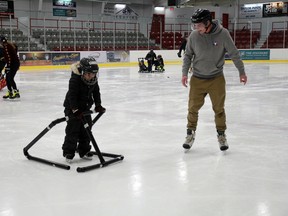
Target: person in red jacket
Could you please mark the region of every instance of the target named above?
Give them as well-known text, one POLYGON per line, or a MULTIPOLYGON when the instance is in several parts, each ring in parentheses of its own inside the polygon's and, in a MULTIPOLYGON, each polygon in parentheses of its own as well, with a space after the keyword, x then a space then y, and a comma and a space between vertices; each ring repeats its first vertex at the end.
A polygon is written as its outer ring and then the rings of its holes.
POLYGON ((18 50, 16 45, 12 43, 7 41, 6 37, 0 36, 0 41, 3 47, 3 51, 4 59, 6 63, 5 71, 6 77, 7 86, 8 90, 7 94, 3 96, 4 99, 8 99, 20 98, 19 90, 17 88, 14 78, 20 66, 20 61, 18 56, 17 53, 18 50))

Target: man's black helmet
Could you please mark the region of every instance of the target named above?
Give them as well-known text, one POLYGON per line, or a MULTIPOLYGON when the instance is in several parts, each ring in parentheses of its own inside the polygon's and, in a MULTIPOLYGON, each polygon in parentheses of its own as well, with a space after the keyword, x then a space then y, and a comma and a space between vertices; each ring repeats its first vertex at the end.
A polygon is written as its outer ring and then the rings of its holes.
POLYGON ((97 64, 95 59, 93 58, 82 58, 80 61, 80 67, 82 71, 82 74, 87 72, 92 73, 98 73, 99 69, 98 64, 97 64))
POLYGON ((205 23, 209 20, 210 21, 212 21, 212 16, 209 10, 205 9, 197 9, 194 13, 191 18, 192 23, 205 23))

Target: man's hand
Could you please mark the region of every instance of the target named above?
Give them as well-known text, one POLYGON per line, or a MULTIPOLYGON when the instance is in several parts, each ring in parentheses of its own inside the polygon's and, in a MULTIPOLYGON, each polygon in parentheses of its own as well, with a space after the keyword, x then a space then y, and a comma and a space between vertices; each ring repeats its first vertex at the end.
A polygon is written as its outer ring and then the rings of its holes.
POLYGON ((187 87, 188 81, 188 77, 184 75, 183 77, 182 75, 182 85, 185 87, 187 87))
POLYGON ((247 77, 244 73, 244 75, 240 75, 240 83, 243 83, 245 85, 247 82, 247 77))

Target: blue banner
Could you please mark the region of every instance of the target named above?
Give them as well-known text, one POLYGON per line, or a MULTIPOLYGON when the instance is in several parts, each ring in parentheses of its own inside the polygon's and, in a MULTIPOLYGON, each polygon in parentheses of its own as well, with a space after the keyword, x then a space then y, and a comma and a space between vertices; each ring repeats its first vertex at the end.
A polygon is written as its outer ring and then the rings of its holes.
MULTIPOLYGON (((270 60, 270 50, 266 50, 262 49, 260 50, 239 50, 240 54, 242 60, 270 60)), ((231 59, 229 55, 227 54, 226 53, 225 58, 226 60, 230 60, 231 59)))
POLYGON ((80 61, 80 52, 76 52, 74 53, 52 53, 52 64, 55 65, 65 65, 74 63, 78 61, 80 61))

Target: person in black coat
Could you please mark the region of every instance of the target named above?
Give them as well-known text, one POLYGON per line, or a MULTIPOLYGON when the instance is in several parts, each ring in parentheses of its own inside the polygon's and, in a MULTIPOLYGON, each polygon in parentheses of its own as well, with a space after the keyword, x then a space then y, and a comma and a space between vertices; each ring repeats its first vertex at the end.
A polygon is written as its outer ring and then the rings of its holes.
POLYGON ((6 64, 4 57, 4 49, 0 44, 0 90, 6 86, 5 72, 2 72, 2 71, 4 68, 6 64))
MULTIPOLYGON (((65 98, 64 105, 65 109, 64 110, 65 115, 70 117, 67 124, 65 131, 66 134, 62 148, 63 152, 63 156, 65 157, 67 162, 71 162, 75 155, 76 150, 78 151, 80 158, 88 159, 92 159, 93 154, 90 151, 91 147, 89 138, 81 120, 83 111, 89 111, 93 104, 95 104, 95 112, 104 112, 107 110, 101 106, 101 99, 100 90, 97 77, 99 68, 94 58, 83 58, 78 62, 71 65, 72 72, 71 77, 69 81, 69 88, 65 98)), ((92 120, 91 116, 85 116, 91 130, 92 124, 92 120)))
POLYGON ((15 81, 14 78, 20 66, 20 61, 17 53, 18 51, 17 45, 11 42, 7 41, 7 37, 1 36, 0 41, 3 47, 3 54, 4 60, 6 64, 5 70, 7 86, 8 90, 7 94, 3 96, 3 99, 11 99, 20 98, 20 94, 15 81))
MULTIPOLYGON (((0 45, 0 72, 2 72, 2 71, 4 68, 6 64, 4 56, 4 50, 3 46, 0 45)), ((0 74, 1 75, 3 73, 0 74)))
POLYGON ((179 50, 177 54, 180 59, 182 56, 181 54, 183 50, 184 52, 185 53, 187 41, 187 38, 183 38, 182 41, 181 46, 180 44, 179 50))
POLYGON ((163 60, 162 55, 158 55, 157 57, 157 61, 155 63, 155 70, 157 71, 161 71, 161 72, 165 71, 164 66, 164 58, 163 60))
POLYGON ((155 62, 156 58, 156 55, 154 51, 153 50, 152 48, 147 54, 145 58, 146 61, 147 59, 148 67, 148 72, 152 72, 152 67, 155 62))

